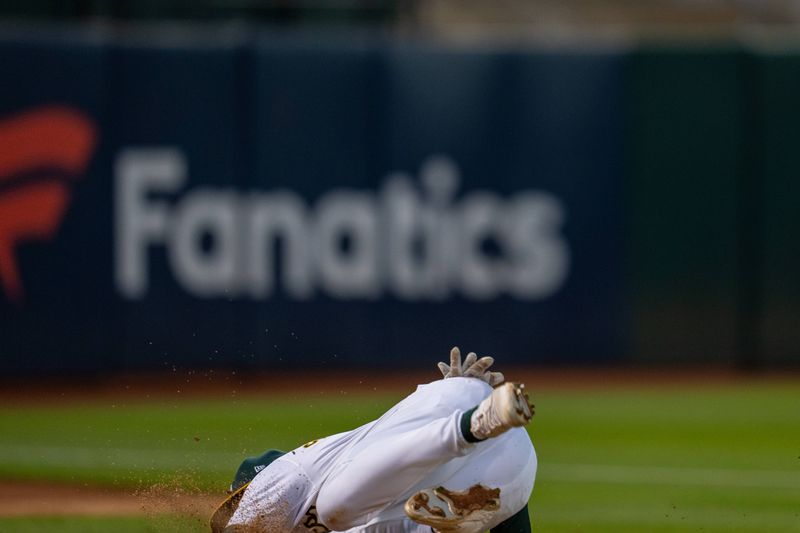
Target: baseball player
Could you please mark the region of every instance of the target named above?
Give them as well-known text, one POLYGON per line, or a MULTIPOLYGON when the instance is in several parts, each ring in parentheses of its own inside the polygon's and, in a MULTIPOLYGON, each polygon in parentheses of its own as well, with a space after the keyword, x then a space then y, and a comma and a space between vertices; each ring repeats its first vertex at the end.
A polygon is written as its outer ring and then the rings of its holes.
POLYGON ((479 533, 490 529, 492 533, 530 533, 527 505, 534 482, 537 466, 536 453, 524 427, 534 414, 523 385, 504 381, 502 374, 488 371, 494 359, 470 353, 462 365, 459 348, 452 348, 450 365, 438 363, 445 379, 423 385, 376 420, 350 431, 313 441, 287 453, 272 450, 259 457, 246 460, 237 472, 231 497, 223 503, 211 519, 213 533, 338 533, 479 533))

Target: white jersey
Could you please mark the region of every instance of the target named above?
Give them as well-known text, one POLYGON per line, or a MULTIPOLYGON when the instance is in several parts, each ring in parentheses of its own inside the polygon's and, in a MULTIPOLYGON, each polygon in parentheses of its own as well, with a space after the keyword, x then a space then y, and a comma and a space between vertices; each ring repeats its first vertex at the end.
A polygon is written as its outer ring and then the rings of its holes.
POLYGON ((444 486, 451 490, 464 490, 478 483, 500 490, 500 508, 485 529, 493 527, 517 513, 527 502, 533 487, 537 465, 535 450, 524 428, 515 428, 496 438, 469 444, 461 435, 459 422, 462 413, 476 405, 492 391, 488 384, 473 378, 452 378, 423 385, 377 420, 353 430, 313 441, 290 452, 275 461, 253 479, 230 523, 256 524, 266 531, 277 533, 323 533, 332 530, 354 533, 430 533, 430 528, 414 523, 405 516, 403 505, 408 498, 421 489, 444 486))

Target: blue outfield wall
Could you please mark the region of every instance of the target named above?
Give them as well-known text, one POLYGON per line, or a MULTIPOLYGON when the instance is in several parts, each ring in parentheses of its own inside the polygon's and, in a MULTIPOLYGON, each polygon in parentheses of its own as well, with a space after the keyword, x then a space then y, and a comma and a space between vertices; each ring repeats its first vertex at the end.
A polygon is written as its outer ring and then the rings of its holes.
POLYGON ((483 51, 366 36, 343 40, 286 34, 147 34, 119 37, 62 34, 28 39, 0 35, 0 140, 9 139, 16 155, 32 149, 33 157, 14 166, 0 153, 0 310, 0 363, 8 373, 156 369, 177 366, 264 368, 279 366, 419 365, 441 358, 453 344, 499 357, 503 363, 582 362, 616 361, 626 355, 623 219, 624 54, 504 49, 483 51), (46 126, 25 138, 31 117, 55 104, 94 124, 94 147, 83 171, 30 145, 57 142, 46 126), (56 226, 44 231, 16 216, 19 198, 45 183, 67 191, 67 205, 56 226))

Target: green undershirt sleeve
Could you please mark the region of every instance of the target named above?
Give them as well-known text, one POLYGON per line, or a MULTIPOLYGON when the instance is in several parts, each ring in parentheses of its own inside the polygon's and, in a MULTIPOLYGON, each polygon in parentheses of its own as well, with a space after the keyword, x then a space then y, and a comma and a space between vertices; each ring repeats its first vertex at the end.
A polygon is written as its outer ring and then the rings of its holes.
POLYGON ((460 430, 462 434, 466 441, 472 443, 479 442, 482 440, 475 437, 471 432, 471 417, 474 412, 477 408, 477 406, 463 413, 460 420, 460 430))
POLYGON ((531 533, 531 527, 527 504, 520 511, 494 528, 491 529, 491 533, 531 533))

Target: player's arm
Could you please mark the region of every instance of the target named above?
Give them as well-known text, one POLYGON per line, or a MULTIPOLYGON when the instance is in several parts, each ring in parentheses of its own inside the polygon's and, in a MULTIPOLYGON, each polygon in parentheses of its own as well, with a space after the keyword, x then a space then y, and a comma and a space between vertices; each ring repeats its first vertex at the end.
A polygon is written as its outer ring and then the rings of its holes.
POLYGON ((503 522, 494 528, 491 529, 491 533, 531 533, 531 526, 527 503, 518 513, 503 522))

